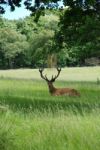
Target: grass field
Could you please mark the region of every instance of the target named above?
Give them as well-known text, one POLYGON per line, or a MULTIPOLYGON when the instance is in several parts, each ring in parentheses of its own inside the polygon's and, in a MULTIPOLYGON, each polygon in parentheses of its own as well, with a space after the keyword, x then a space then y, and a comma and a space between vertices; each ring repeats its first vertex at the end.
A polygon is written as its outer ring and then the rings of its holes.
MULTIPOLYGON (((69 87, 77 89, 80 93, 82 97, 70 97, 64 96, 54 97, 49 94, 47 84, 40 77, 38 70, 27 69, 21 70, 12 70, 0 71, 0 150, 99 150, 100 148, 100 81, 97 80, 100 79, 100 67, 86 67, 82 68, 64 68, 55 84, 56 87, 69 87)), ((46 70, 45 73, 50 77, 51 75, 56 73, 56 70, 52 69, 53 70, 46 70)))

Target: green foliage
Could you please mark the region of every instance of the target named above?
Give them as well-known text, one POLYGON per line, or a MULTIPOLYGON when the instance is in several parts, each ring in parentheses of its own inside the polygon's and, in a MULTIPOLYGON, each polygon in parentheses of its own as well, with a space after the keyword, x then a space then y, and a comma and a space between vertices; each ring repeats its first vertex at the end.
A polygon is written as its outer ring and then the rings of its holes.
POLYGON ((45 16, 41 16, 38 23, 33 22, 33 21, 35 17, 34 16, 28 17, 14 21, 9 21, 5 19, 0 18, 0 68, 5 69, 9 68, 32 67, 48 66, 50 67, 55 66, 58 64, 60 66, 81 66, 85 65, 85 59, 93 57, 97 57, 97 59, 100 55, 100 24, 99 13, 95 12, 94 9, 86 9, 86 10, 81 7, 81 5, 78 5, 79 1, 75 1, 77 2, 77 6, 73 7, 66 8, 63 10, 49 10, 45 11, 45 16), (60 19, 59 21, 59 17, 60 15, 60 19))
POLYGON ((59 53, 63 53, 63 48, 65 53, 66 50, 66 55, 68 56, 66 59, 67 62, 70 62, 66 64, 69 65, 84 65, 84 62, 86 58, 95 57, 99 57, 100 55, 100 21, 97 14, 91 10, 90 14, 85 12, 81 7, 77 7, 73 8, 70 8, 66 9, 62 15, 61 14, 59 25, 59 29, 55 37, 57 45, 62 51, 59 53), (61 41, 63 42, 60 42, 61 41))
POLYGON ((52 42, 52 38, 54 33, 50 31, 45 31, 45 30, 37 34, 33 34, 35 35, 31 36, 30 43, 31 43, 30 46, 31 52, 31 56, 33 57, 32 59, 34 63, 35 61, 35 65, 39 66, 37 65, 40 65, 37 63, 41 62, 40 66, 41 65, 42 65, 46 63, 48 54, 51 53, 52 42))
POLYGON ((4 27, 6 28, 0 29, 0 44, 1 46, 0 51, 2 55, 1 54, 1 58, 2 60, 4 56, 5 65, 4 63, 5 67, 9 68, 13 68, 14 60, 16 56, 22 53, 24 53, 25 50, 28 49, 28 44, 26 40, 26 37, 23 35, 22 35, 16 31, 12 29, 8 28, 4 27))
POLYGON ((45 64, 46 66, 47 62, 48 53, 51 53, 51 49, 53 41, 54 31, 56 29, 58 20, 57 21, 58 17, 56 16, 51 15, 51 17, 47 15, 44 19, 42 17, 39 23, 33 23, 33 17, 27 17, 26 19, 22 20, 21 19, 17 21, 10 21, 3 19, 1 19, 0 38, 0 68, 6 69, 7 68, 29 67, 37 67, 44 64, 45 64), (52 20, 52 23, 49 21, 52 20), (47 22, 46 20, 47 17, 47 22))

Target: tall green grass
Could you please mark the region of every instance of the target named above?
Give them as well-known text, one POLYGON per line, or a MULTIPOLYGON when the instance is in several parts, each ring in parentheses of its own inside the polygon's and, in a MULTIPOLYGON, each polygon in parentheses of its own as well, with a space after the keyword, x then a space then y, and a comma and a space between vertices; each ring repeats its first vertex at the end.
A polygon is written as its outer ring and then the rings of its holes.
POLYGON ((42 113, 37 112, 33 113, 32 112, 28 113, 28 115, 24 114, 21 112, 16 112, 16 113, 9 111, 4 114, 0 115, 0 142, 2 149, 3 150, 28 150, 26 149, 35 150, 67 150, 65 149, 72 150, 99 150, 100 148, 100 111, 95 110, 90 114, 83 113, 85 114, 83 115, 78 114, 76 115, 71 112, 66 112, 62 110, 59 110, 55 112, 57 113, 47 112, 42 113))
MULTIPOLYGON (((47 84, 38 77, 32 79, 28 76, 27 81, 24 75, 20 76, 20 74, 16 76, 9 74, 9 71, 6 71, 5 77, 1 76, 0 83, 0 150, 99 150, 100 148, 100 84, 96 81, 96 77, 99 77, 99 73, 97 68, 90 68, 90 72, 89 75, 93 75, 91 80, 85 79, 85 77, 79 68, 68 70, 64 69, 61 76, 60 80, 56 81, 55 84, 56 87, 68 87, 77 89, 80 92, 81 96, 79 97, 57 96, 56 97, 49 95, 47 84), (73 72, 77 74, 77 69, 80 77, 79 79, 71 80, 67 80, 72 73, 73 72), (66 80, 65 76, 65 72, 68 76, 66 80), (92 74, 92 70, 94 73, 92 74), (92 82, 92 78, 94 79, 92 82)), ((86 69, 89 73, 89 68, 85 68, 86 69)), ((15 74, 16 70, 11 73, 15 74)), ((38 72, 36 69, 33 73, 38 72)), ((0 76, 2 72, 1 70, 0 76)), ((83 73, 85 74, 88 72, 83 73)), ((23 70, 20 71, 23 72, 23 70)), ((50 70, 47 71, 50 72, 50 70)))
POLYGON ((23 108, 27 109, 31 107, 33 110, 36 109, 42 110, 47 109, 54 109, 54 110, 59 107, 60 108, 67 109, 73 107, 75 107, 80 110, 81 108, 83 109, 88 108, 88 109, 96 106, 96 107, 100 105, 99 98, 100 100, 100 86, 95 82, 64 82, 58 81, 56 85, 54 86, 59 87, 68 87, 77 89, 80 92, 81 96, 79 97, 73 97, 61 96, 57 97, 51 96, 48 90, 47 84, 45 82, 41 81, 32 81, 26 80, 28 81, 22 80, 3 79, 1 80, 0 81, 0 85, 3 85, 1 86, 0 87, 0 101, 5 104, 8 104, 9 106, 10 107, 23 108))

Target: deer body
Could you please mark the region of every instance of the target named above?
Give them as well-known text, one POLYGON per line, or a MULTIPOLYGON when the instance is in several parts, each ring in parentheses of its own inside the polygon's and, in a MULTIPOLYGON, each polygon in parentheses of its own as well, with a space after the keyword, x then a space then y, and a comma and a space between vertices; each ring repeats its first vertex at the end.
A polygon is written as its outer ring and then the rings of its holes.
POLYGON ((59 76, 61 69, 59 69, 57 68, 58 73, 54 78, 53 75, 51 80, 49 80, 46 76, 46 74, 44 77, 43 73, 42 75, 43 69, 39 69, 40 74, 43 79, 47 81, 45 82, 47 82, 50 94, 56 96, 64 95, 69 96, 80 96, 79 92, 77 90, 69 88, 55 88, 53 84, 54 81, 55 83, 55 79, 59 76))
POLYGON ((69 96, 80 96, 80 94, 76 91, 78 90, 67 88, 55 88, 52 83, 47 83, 48 85, 50 94, 56 96, 64 95, 69 96))

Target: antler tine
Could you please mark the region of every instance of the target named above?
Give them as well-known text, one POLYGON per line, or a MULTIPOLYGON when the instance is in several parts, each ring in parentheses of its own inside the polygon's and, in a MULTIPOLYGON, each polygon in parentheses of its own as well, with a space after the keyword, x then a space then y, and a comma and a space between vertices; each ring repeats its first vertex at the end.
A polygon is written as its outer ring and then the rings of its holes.
POLYGON ((42 73, 44 69, 45 68, 39 68, 39 72, 42 73))
POLYGON ((47 75, 45 75, 45 79, 48 81, 49 81, 47 77, 47 75))
POLYGON ((56 74, 54 78, 52 74, 51 82, 52 80, 54 82, 59 75, 61 71, 61 68, 57 68, 58 73, 57 76, 56 74))
POLYGON ((61 70, 62 69, 57 67, 57 71, 60 72, 61 70))
POLYGON ((57 68, 58 73, 55 77, 55 79, 58 77, 61 71, 61 68, 57 68))
POLYGON ((54 79, 53 74, 51 80, 52 82, 54 79))
POLYGON ((42 78, 47 81, 48 81, 48 77, 47 79, 46 74, 44 77, 43 74, 44 68, 40 68, 39 70, 41 77, 42 78))

